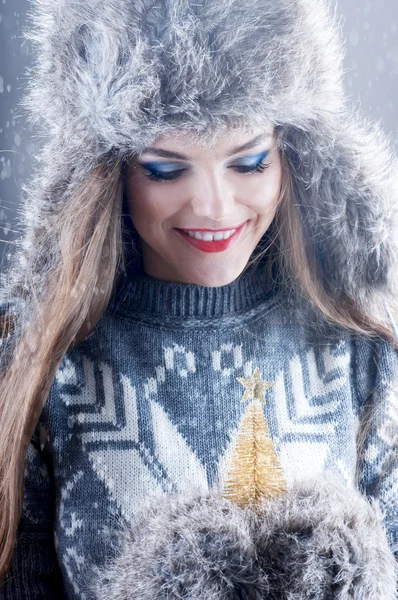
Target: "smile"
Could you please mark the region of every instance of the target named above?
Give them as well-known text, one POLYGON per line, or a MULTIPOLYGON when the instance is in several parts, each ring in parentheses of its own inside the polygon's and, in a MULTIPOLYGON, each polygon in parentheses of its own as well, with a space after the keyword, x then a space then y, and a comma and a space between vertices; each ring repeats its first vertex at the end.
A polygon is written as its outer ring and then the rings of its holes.
POLYGON ((221 252, 231 247, 238 239, 247 221, 244 222, 244 223, 233 229, 210 230, 208 229, 176 229, 177 232, 192 246, 204 252, 221 252))
POLYGON ((219 241, 224 239, 228 239, 230 237, 235 233, 236 229, 231 230, 224 231, 218 231, 213 234, 209 232, 191 231, 182 230, 189 235, 199 240, 210 241, 219 241))

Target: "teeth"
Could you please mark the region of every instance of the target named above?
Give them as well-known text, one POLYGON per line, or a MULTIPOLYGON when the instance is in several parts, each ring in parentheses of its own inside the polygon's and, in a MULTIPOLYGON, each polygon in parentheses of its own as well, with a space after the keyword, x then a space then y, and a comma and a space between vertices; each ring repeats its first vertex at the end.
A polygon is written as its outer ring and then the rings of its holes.
POLYGON ((218 232, 214 234, 208 232, 200 233, 201 232, 184 231, 191 237, 204 241, 216 241, 228 239, 230 237, 234 234, 236 230, 230 230, 223 232, 218 232))

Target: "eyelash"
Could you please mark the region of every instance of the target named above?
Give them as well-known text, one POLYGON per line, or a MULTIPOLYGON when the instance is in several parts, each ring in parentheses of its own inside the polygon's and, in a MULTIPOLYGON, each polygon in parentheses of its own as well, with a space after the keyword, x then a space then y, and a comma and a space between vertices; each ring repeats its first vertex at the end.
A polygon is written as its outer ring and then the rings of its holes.
MULTIPOLYGON (((168 174, 164 173, 160 174, 154 171, 149 170, 149 174, 144 175, 149 179, 155 181, 163 181, 161 182, 171 181, 176 179, 187 169, 181 169, 168 174)), ((261 161, 253 166, 238 166, 232 167, 239 172, 239 173, 249 175, 257 172, 261 173, 265 171, 265 169, 269 167, 271 163, 265 163, 261 161)))

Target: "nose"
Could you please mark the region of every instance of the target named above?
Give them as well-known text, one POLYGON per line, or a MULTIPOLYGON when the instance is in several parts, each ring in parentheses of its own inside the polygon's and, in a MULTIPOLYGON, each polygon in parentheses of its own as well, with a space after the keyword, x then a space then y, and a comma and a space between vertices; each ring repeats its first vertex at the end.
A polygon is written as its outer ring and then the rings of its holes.
POLYGON ((218 221, 229 218, 235 211, 236 203, 234 196, 233 189, 214 174, 205 174, 201 176, 200 183, 191 201, 193 211, 196 216, 209 218, 209 220, 218 221))

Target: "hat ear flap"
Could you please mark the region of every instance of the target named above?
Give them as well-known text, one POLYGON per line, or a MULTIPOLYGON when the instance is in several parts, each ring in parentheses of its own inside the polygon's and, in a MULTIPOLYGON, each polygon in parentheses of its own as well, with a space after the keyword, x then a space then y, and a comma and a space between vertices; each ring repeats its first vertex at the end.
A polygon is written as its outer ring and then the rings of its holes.
POLYGON ((306 244, 314 249, 323 275, 335 297, 347 296, 365 307, 376 291, 393 293, 394 279, 397 270, 398 196, 398 162, 393 153, 388 139, 377 123, 366 120, 355 112, 348 113, 333 125, 317 122, 305 130, 294 127, 287 127, 282 136, 282 143, 292 172, 295 201, 299 204, 306 244))

